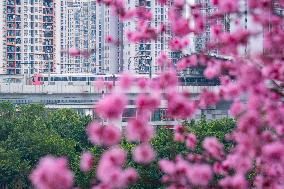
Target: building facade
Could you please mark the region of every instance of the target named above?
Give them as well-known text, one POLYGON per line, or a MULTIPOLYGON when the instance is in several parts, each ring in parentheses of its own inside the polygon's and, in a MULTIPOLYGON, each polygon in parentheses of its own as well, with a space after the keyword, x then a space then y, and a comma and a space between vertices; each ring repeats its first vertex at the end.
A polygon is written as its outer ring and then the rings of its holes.
MULTIPOLYGON (((129 42, 126 35, 128 31, 135 31, 137 26, 134 21, 121 22, 118 17, 113 14, 112 10, 103 4, 99 4, 92 0, 62 0, 58 1, 50 0, 2 0, 0 4, 0 74, 22 74, 45 73, 53 72, 58 73, 80 73, 113 74, 123 72, 127 72, 139 74, 157 74, 161 69, 156 63, 157 58, 161 52, 167 53, 175 64, 181 56, 182 52, 174 52, 169 49, 167 42, 173 38, 169 29, 165 32, 159 35, 157 40, 134 44, 129 42), (85 51, 95 49, 94 53, 89 56, 72 57, 62 51, 73 47, 85 51), (108 43, 106 38, 111 35, 118 44, 108 43)), ((226 31, 234 31, 234 23, 230 23, 232 19, 225 15, 224 18, 216 20, 209 19, 212 14, 217 11, 217 8, 211 5, 210 0, 190 0, 193 2, 202 4, 200 10, 204 18, 205 28, 204 32, 196 36, 190 36, 193 40, 193 46, 189 47, 191 51, 184 54, 198 53, 202 51, 210 40, 210 32, 212 24, 221 23, 226 31)), ((168 17, 169 7, 163 6, 156 1, 150 0, 127 0, 125 3, 127 9, 132 9, 138 6, 144 6, 153 14, 153 19, 150 25, 155 28, 168 21, 168 17)), ((261 39, 253 40, 252 44, 241 49, 246 53, 262 46, 261 39), (258 41, 256 46, 254 41, 258 41)), ((247 28, 254 27, 250 18, 244 14, 239 19, 243 27, 247 28)), ((242 10, 246 9, 246 0, 243 0, 241 4, 242 10)), ((219 54, 218 49, 211 49, 209 53, 219 54)), ((168 1, 168 6, 173 2, 168 1)))
MULTIPOLYGON (((123 70, 129 72, 139 74, 149 74, 149 75, 158 73, 162 69, 156 64, 156 60, 160 53, 163 52, 167 54, 172 59, 174 63, 180 58, 180 52, 174 52, 169 49, 168 43, 170 39, 172 39, 171 31, 168 28, 166 31, 159 35, 157 39, 151 41, 136 43, 131 43, 128 41, 126 33, 129 31, 135 31, 137 28, 136 23, 132 21, 124 22, 123 29, 124 34, 123 37, 123 70)), ((125 4, 127 9, 132 9, 138 6, 143 6, 152 13, 153 19, 151 23, 148 23, 153 27, 158 28, 160 25, 166 23, 168 19, 169 5, 173 2, 169 0, 166 6, 161 5, 158 1, 146 0, 141 0, 129 1, 125 4)))
POLYGON ((60 6, 57 1, 49 0, 5 0, 0 3, 1 13, 1 51, 0 49, 1 57, 1 74, 31 74, 41 72, 55 72, 57 68, 56 67, 59 55, 56 56, 60 49, 55 42, 56 40, 55 34, 60 30, 60 26, 57 21, 55 13, 60 6))
POLYGON ((103 4, 97 4, 96 9, 96 24, 97 22, 96 29, 97 33, 96 38, 96 58, 95 73, 100 74, 115 74, 120 72, 123 59, 122 46, 123 25, 120 21, 118 17, 113 13, 111 9, 103 4), (110 42, 106 39, 111 36, 113 42, 110 42))
POLYGON ((21 74, 48 73, 77 73, 86 72, 90 73, 94 72, 95 66, 95 54, 88 57, 81 56, 76 58, 71 57, 66 53, 62 53, 62 51, 73 47, 87 51, 95 48, 96 20, 96 10, 94 1, 88 0, 63 0, 59 1, 49 0, 2 0, 0 4, 0 74, 6 74, 10 75, 21 74))
MULTIPOLYGON (((2 14, 1 31, 0 41, 1 39, 1 74, 8 74, 60 73, 80 73, 113 74, 123 72, 129 72, 139 74, 155 74, 159 72, 161 68, 156 64, 156 60, 161 52, 166 52, 175 64, 180 57, 182 52, 173 52, 169 50, 168 42, 172 37, 170 29, 158 36, 158 40, 135 44, 128 41, 126 37, 129 30, 133 31, 137 28, 135 22, 129 21, 122 23, 117 16, 113 14, 111 9, 102 4, 98 4, 91 0, 61 0, 59 1, 47 0, 40 1, 36 0, 5 0, 0 3, 2 14), (70 48, 77 48, 84 51, 95 49, 94 53, 87 57, 82 56, 78 57, 72 57, 67 53, 61 52, 70 48), (108 43, 106 38, 111 35, 118 44, 108 43)), ((138 6, 144 6, 153 14, 153 21, 150 23, 152 27, 157 27, 168 20, 168 15, 169 7, 160 5, 157 1, 145 0, 126 1, 126 9, 132 9, 138 6)))
MULTIPOLYGON (((201 15, 203 19, 204 25, 204 31, 194 37, 194 41, 195 51, 196 53, 205 52, 211 54, 220 54, 219 50, 217 48, 215 49, 207 49, 206 45, 212 42, 211 32, 212 26, 213 26, 217 24, 223 25, 222 26, 223 31, 229 32, 231 23, 230 22, 230 16, 225 14, 222 18, 212 18, 212 15, 218 11, 217 7, 212 5, 210 0, 195 0, 195 3, 199 3, 200 7, 198 11, 201 15)), ((215 40, 214 38, 214 42, 216 42, 215 40)))
MULTIPOLYGON (((236 14, 225 15, 220 19, 212 19, 212 15, 218 11, 218 8, 212 5, 209 0, 195 0, 195 3, 199 3, 203 6, 200 7, 201 15, 203 16, 205 25, 205 31, 199 35, 194 36, 195 52, 199 53, 205 49, 205 53, 213 54, 222 55, 218 48, 207 50, 205 45, 212 42, 211 31, 213 25, 218 24, 222 25, 222 29, 227 32, 234 33, 240 30, 244 29, 250 31, 256 31, 260 34, 250 37, 247 44, 239 47, 238 52, 240 56, 249 56, 257 54, 260 54, 264 52, 264 36, 266 31, 260 24, 256 22, 254 17, 250 13, 248 5, 248 0, 239 0, 238 5, 240 13, 236 14)), ((277 11, 277 7, 277 6, 273 8, 277 11)), ((217 39, 213 39, 215 43, 217 39)), ((276 1, 273 2, 277 4, 276 1)))
MULTIPOLYGON (((96 43, 96 5, 94 1, 86 0, 61 0, 61 35, 60 42, 62 50, 66 50, 72 48, 77 48, 83 51, 90 51, 90 49, 95 49, 96 43)), ((69 54, 62 51, 61 53, 60 68, 60 73, 91 73, 95 72, 95 64, 96 60, 95 53, 90 54, 90 56, 86 56, 72 57, 69 54)))

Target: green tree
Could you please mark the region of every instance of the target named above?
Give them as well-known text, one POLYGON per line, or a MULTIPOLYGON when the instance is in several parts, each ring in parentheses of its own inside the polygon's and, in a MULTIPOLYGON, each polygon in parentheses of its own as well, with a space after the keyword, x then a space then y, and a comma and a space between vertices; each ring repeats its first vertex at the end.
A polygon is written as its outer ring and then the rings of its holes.
MULTIPOLYGON (((37 163, 40 158, 50 154, 56 156, 66 156, 72 164, 77 163, 77 167, 72 167, 77 173, 79 168, 78 162, 78 158, 81 152, 82 151, 76 151, 76 144, 80 142, 70 138, 64 137, 54 129, 56 127, 51 127, 49 120, 50 112, 41 105, 28 105, 17 107, 5 102, 6 103, 0 103, 0 107, 6 107, 1 109, 0 126, 5 128, 6 128, 5 134, 3 138, 1 138, 0 145, 1 156, 0 163, 0 171, 1 175, 0 186, 7 186, 10 188, 28 188, 30 185, 28 180, 28 176, 37 163), (6 123, 9 127, 4 127, 6 123), (4 116, 5 115, 10 115, 10 117, 4 116)), ((74 134, 77 131, 73 131, 74 134)))
POLYGON ((141 165, 133 161, 131 155, 133 148, 137 145, 129 143, 124 140, 121 144, 123 148, 128 150, 128 154, 129 154, 127 166, 130 166, 136 168, 139 174, 139 179, 137 183, 130 187, 134 189, 162 188, 160 180, 162 176, 162 172, 159 170, 158 163, 157 159, 173 159, 179 154, 184 154, 189 151, 184 144, 173 141, 173 130, 161 127, 156 127, 156 134, 155 138, 151 142, 153 147, 156 151, 157 156, 156 160, 148 165, 141 165))
MULTIPOLYGON (((214 136, 218 138, 225 146, 227 151, 233 144, 225 140, 226 134, 230 133, 235 126, 235 120, 228 118, 217 120, 206 120, 203 116, 203 118, 197 121, 192 120, 191 122, 183 122, 183 124, 188 131, 193 133, 197 136, 198 142, 197 147, 195 152, 200 153, 202 152, 202 142, 206 136, 214 136)), ((189 150, 186 147, 184 143, 176 142, 173 139, 173 129, 162 128, 161 127, 157 128, 157 129, 155 138, 150 142, 153 146, 157 153, 157 159, 166 159, 173 160, 178 154, 183 155, 188 154, 189 150)), ((162 175, 161 171, 159 169, 157 160, 148 165, 142 165, 135 163, 129 154, 127 166, 131 166, 136 168, 140 176, 139 181, 134 185, 130 187, 134 189, 138 189, 163 188, 160 182, 162 175)), ((136 146, 134 144, 124 141, 123 141, 121 145, 125 149, 131 154, 132 149, 136 146)))
POLYGON ((8 139, 7 138, 12 130, 13 129, 13 125, 15 120, 15 116, 16 110, 12 103, 7 102, 4 102, 0 103, 0 138, 2 140, 8 139))
POLYGON ((0 188, 5 187, 12 188, 16 188, 15 186, 19 184, 24 188, 29 186, 28 185, 26 181, 25 181, 30 172, 31 168, 29 162, 26 161, 21 158, 21 152, 17 149, 11 149, 9 150, 2 146, 4 145, 2 143, 0 146, 0 177, 1 179, 0 184, 0 188))
MULTIPOLYGON (((85 131, 86 126, 91 122, 90 116, 81 116, 72 110, 62 109, 54 111, 49 111, 42 105, 36 105, 34 104, 16 107, 6 101, 0 104, 0 127, 1 131, 0 136, 0 187, 17 188, 29 188, 30 184, 28 180, 28 176, 37 163, 40 158, 46 155, 63 156, 67 157, 70 163, 70 167, 74 171, 76 178, 76 185, 83 189, 87 189, 95 176, 97 164, 101 155, 106 149, 101 147, 93 146, 88 141, 85 131), (95 165, 92 171, 86 174, 81 172, 79 168, 80 156, 84 150, 89 150, 95 155, 95 165)), ((198 143, 196 152, 201 154, 202 150, 201 144, 206 136, 215 136, 224 144, 227 152, 233 144, 225 140, 225 135, 231 132, 235 125, 234 119, 209 120, 203 119, 196 121, 184 122, 183 124, 188 131, 195 133, 198 139, 198 143)), ((160 181, 162 174, 159 169, 157 160, 148 165, 141 165, 134 162, 132 158, 132 150, 138 144, 127 142, 124 138, 121 142, 121 147, 128 151, 128 156, 126 166, 130 166, 136 168, 140 176, 139 181, 134 185, 130 187, 134 189, 157 188, 162 188, 160 181)), ((157 153, 157 159, 167 159, 172 160, 179 154, 183 155, 189 152, 183 143, 173 141, 173 130, 161 127, 157 127, 156 136, 151 142, 157 153)))
POLYGON ((59 133, 61 137, 71 139, 77 142, 77 147, 79 151, 90 148, 91 146, 90 142, 88 140, 86 133, 86 127, 91 121, 92 120, 90 116, 81 116, 77 113, 74 111, 70 109, 59 109, 50 113, 47 121, 49 127, 59 133))
POLYGON ((190 122, 186 121, 182 124, 186 127, 188 131, 194 133, 197 137, 198 141, 197 145, 196 152, 201 153, 202 151, 202 143, 205 138, 206 137, 211 136, 215 136, 220 142, 224 144, 225 150, 228 151, 233 144, 232 143, 232 142, 226 140, 225 138, 228 133, 231 133, 234 128, 236 123, 234 119, 230 118, 226 118, 215 120, 206 120, 203 116, 200 120, 194 121, 196 120, 191 120, 190 122))

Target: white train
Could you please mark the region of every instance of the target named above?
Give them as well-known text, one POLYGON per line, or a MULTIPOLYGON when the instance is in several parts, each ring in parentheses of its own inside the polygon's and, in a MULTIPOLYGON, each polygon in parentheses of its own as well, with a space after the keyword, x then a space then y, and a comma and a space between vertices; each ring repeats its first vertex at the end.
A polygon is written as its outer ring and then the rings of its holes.
MULTIPOLYGON (((29 77, 24 75, 17 75, 13 76, 9 75, 0 75, 0 83, 4 84, 15 83, 19 83, 31 85, 93 85, 95 81, 102 80, 115 83, 121 76, 120 74, 106 75, 97 75, 89 73, 80 73, 76 74, 35 74, 29 77)), ((190 75, 192 76, 181 77, 179 78, 180 82, 180 85, 187 86, 216 86, 221 84, 218 78, 212 79, 209 80, 201 75, 190 75)), ((137 78, 144 77, 149 79, 149 75, 141 75, 139 74, 134 77, 137 78)), ((157 76, 153 76, 154 78, 157 76)))
MULTIPOLYGON (((45 74, 41 74, 37 75, 34 75, 32 79, 34 85, 46 85, 48 84, 53 85, 57 84, 58 85, 90 85, 94 83, 92 82, 99 80, 103 79, 102 80, 115 83, 121 76, 120 74, 106 75, 83 74, 49 74, 51 75, 45 74)), ((180 85, 187 86, 215 86, 220 85, 220 82, 218 78, 210 79, 208 79, 201 75, 193 75, 191 76, 181 77, 179 78, 180 82, 180 85)), ((138 74, 134 76, 136 77, 134 78, 140 78, 142 77, 149 78, 149 75, 143 75, 138 74)), ((155 79, 156 75, 152 77, 155 79)))
MULTIPOLYGON (((32 84, 35 85, 62 85, 92 85, 95 81, 102 80, 109 82, 116 82, 121 76, 122 75, 118 74, 97 75, 89 73, 83 74, 79 73, 81 74, 35 74, 32 78, 32 84)), ((148 77, 148 75, 138 75, 134 77, 136 78, 143 77, 148 77)))

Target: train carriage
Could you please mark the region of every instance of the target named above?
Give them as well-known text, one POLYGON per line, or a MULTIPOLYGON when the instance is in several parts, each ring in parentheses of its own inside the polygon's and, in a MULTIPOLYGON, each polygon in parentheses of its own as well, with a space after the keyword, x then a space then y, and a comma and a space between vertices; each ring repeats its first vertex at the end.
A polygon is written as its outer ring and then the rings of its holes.
MULTIPOLYGON (((32 81, 33 85, 93 85, 95 81, 102 80, 109 82, 114 82, 118 81, 121 76, 120 74, 106 75, 83 74, 36 74, 32 77, 32 81)), ((193 75, 194 76, 179 77, 180 85, 183 86, 215 86, 220 85, 220 82, 218 78, 210 79, 208 79, 203 76, 193 75)), ((148 77, 148 75, 136 75, 135 78, 148 77)))

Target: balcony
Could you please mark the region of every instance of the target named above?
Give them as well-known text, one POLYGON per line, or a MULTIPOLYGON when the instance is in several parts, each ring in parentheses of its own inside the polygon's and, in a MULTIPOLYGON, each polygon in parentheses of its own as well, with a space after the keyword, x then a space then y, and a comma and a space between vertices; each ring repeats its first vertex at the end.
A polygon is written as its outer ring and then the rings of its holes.
POLYGON ((46 15, 53 15, 53 8, 44 8, 43 10, 43 14, 46 15))
POLYGON ((15 43, 15 38, 11 38, 7 39, 7 44, 10 43, 15 43))
POLYGON ((44 0, 43 2, 43 6, 48 7, 53 7, 53 1, 51 0, 44 0))
POLYGON ((15 50, 15 46, 7 46, 7 51, 8 53, 11 52, 9 53, 15 52, 16 48, 15 50))
POLYGON ((139 50, 142 51, 151 51, 151 44, 140 44, 139 46, 139 50))
POLYGON ((16 44, 21 44, 21 38, 16 38, 16 44))
POLYGON ((48 61, 48 60, 52 60, 53 58, 53 54, 43 54, 43 60, 48 61))
POLYGON ((7 5, 11 5, 14 6, 15 4, 14 0, 8 0, 7 3, 7 5))
POLYGON ((13 30, 7 30, 7 37, 15 37, 16 32, 13 30))
POLYGON ((43 46, 43 51, 46 53, 53 53, 53 47, 51 46, 45 46, 44 48, 43 46))
POLYGON ((151 1, 149 0, 139 0, 139 6, 151 7, 151 1))
POLYGON ((7 60, 10 61, 14 61, 15 59, 15 54, 12 54, 8 53, 7 56, 7 60))
POLYGON ((21 23, 17 22, 15 26, 17 26, 14 28, 18 29, 21 29, 21 23))
POLYGON ((16 15, 16 20, 17 22, 21 22, 21 16, 20 15, 16 15))
POLYGON ((7 7, 7 13, 10 14, 14 14, 15 12, 15 8, 13 7, 7 7))
POLYGON ((11 61, 7 62, 8 69, 9 68, 14 68, 15 66, 15 62, 14 61, 11 61))
POLYGON ((16 60, 19 61, 21 60, 21 54, 16 54, 16 60))
POLYGON ((12 75, 20 74, 21 72, 20 71, 22 70, 18 69, 17 69, 13 67, 9 68, 7 68, 7 74, 12 75))
POLYGON ((48 31, 44 32, 44 37, 48 37, 52 38, 53 36, 53 32, 51 31, 48 31))
POLYGON ((21 68, 21 63, 22 62, 18 61, 16 63, 16 68, 21 68))
POLYGON ((43 45, 46 46, 52 46, 53 44, 53 40, 51 39, 45 39, 43 45))
POLYGON ((7 20, 6 18, 7 22, 15 22, 16 18, 17 17, 13 14, 8 14, 7 16, 7 20))
POLYGON ((44 23, 43 26, 44 29, 47 30, 53 30, 53 24, 51 23, 44 23))
POLYGON ((43 18, 43 22, 52 23, 53 23, 53 17, 51 16, 44 16, 43 18))

